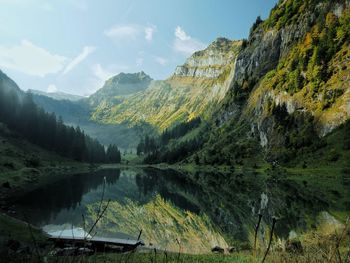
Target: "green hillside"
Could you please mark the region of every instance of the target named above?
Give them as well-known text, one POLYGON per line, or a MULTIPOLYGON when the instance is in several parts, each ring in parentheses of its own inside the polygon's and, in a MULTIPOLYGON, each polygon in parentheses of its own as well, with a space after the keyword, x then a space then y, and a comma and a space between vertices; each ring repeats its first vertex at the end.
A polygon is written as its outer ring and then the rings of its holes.
MULTIPOLYGON (((259 17, 251 28, 249 39, 243 40, 242 47, 235 60, 235 68, 231 78, 230 87, 220 104, 212 109, 210 118, 201 127, 196 141, 180 138, 181 144, 172 143, 165 146, 160 143, 158 150, 162 156, 172 155, 177 156, 184 151, 182 160, 202 164, 218 164, 241 165, 246 162, 253 166, 263 162, 296 163, 302 165, 304 156, 312 162, 312 156, 317 157, 315 161, 320 162, 329 157, 321 157, 317 152, 321 152, 326 156, 333 154, 339 156, 339 165, 348 166, 349 150, 342 148, 343 141, 348 137, 347 125, 341 127, 350 117, 350 88, 348 79, 349 71, 350 8, 348 1, 282 1, 272 10, 269 18, 263 22, 259 17), (339 141, 329 138, 339 138, 339 141), (191 152, 188 158, 189 148, 191 152)), ((163 161, 156 153, 152 162, 163 161)))

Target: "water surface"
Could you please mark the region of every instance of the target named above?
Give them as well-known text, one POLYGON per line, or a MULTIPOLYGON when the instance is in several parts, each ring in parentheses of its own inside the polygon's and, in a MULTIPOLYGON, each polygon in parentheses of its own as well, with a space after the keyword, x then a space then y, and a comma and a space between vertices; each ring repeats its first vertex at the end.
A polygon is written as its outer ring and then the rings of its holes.
POLYGON ((287 174, 277 173, 270 175, 251 172, 234 172, 225 174, 219 173, 194 172, 190 174, 181 173, 173 170, 141 169, 110 169, 84 174, 80 174, 65 178, 43 188, 33 191, 17 201, 16 208, 20 216, 50 233, 80 234, 83 228, 88 231, 96 218, 96 214, 101 204, 101 200, 111 200, 103 218, 93 231, 95 235, 122 238, 136 238, 140 230, 143 230, 142 238, 147 244, 151 243, 163 249, 178 250, 178 239, 181 243, 183 252, 207 253, 215 245, 226 247, 236 241, 244 242, 249 241, 259 213, 263 214, 262 234, 271 224, 273 216, 278 218, 276 233, 282 238, 287 238, 291 231, 302 231, 310 227, 310 218, 315 218, 322 211, 347 209, 350 193, 336 185, 337 190, 331 189, 327 193, 319 186, 311 187, 306 180, 291 179, 287 174), (337 199, 343 201, 334 204, 337 199))

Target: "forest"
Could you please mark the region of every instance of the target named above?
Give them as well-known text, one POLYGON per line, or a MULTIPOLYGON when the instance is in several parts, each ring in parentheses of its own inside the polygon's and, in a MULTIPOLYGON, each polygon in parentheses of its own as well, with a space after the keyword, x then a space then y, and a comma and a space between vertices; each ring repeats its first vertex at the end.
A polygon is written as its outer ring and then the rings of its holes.
POLYGON ((121 159, 121 155, 117 146, 113 145, 109 145, 106 149, 99 141, 88 136, 78 127, 71 127, 64 124, 61 117, 57 118, 54 113, 47 113, 41 108, 36 105, 33 101, 31 93, 23 93, 17 90, 0 88, 0 121, 8 126, 9 129, 20 134, 29 141, 46 149, 57 153, 62 156, 78 161, 82 161, 92 163, 120 163, 121 159))

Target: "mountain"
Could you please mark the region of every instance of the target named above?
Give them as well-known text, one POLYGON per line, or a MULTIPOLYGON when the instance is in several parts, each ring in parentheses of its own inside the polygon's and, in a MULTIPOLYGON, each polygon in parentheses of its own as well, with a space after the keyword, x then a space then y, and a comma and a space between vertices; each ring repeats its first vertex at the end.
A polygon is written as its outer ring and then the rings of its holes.
POLYGON ((259 143, 266 158, 273 159, 287 160, 294 157, 306 147, 313 145, 323 137, 350 118, 350 85, 346 78, 349 74, 349 28, 350 14, 349 1, 282 1, 272 10, 269 18, 265 21, 258 20, 253 26, 248 40, 244 42, 244 47, 237 57, 236 68, 233 78, 233 84, 214 121, 219 124, 218 128, 225 137, 218 141, 211 140, 207 143, 218 151, 218 156, 222 156, 222 150, 231 153, 236 153, 233 148, 255 155, 255 150, 250 144, 254 140, 259 143), (240 138, 240 147, 237 147, 237 138, 240 138))
POLYGON ((121 73, 117 75, 112 77, 106 81, 103 87, 93 94, 88 98, 88 102, 92 107, 96 107, 107 104, 108 105, 121 102, 119 101, 124 98, 138 92, 146 89, 149 85, 152 80, 152 78, 146 74, 142 71, 137 73, 121 73))
MULTIPOLYGON (((162 81, 149 81, 148 86, 144 89, 140 91, 122 99, 117 96, 107 102, 103 100, 96 108, 92 115, 92 119, 98 122, 112 124, 117 124, 126 123, 131 127, 138 124, 145 123, 150 125, 160 131, 172 126, 177 123, 190 120, 199 116, 206 118, 215 105, 219 103, 224 97, 230 85, 230 77, 234 71, 235 65, 234 61, 240 49, 241 41, 232 41, 223 38, 219 38, 206 49, 195 53, 181 66, 178 66, 172 76, 166 80, 162 81)), ((103 87, 97 94, 104 91, 105 87, 103 87)))
MULTIPOLYGON (((235 164, 250 159, 252 163, 259 160, 288 162, 317 149, 336 133, 338 139, 344 135, 350 115, 349 59, 350 42, 350 12, 348 0, 320 1, 282 0, 272 9, 269 17, 263 22, 259 16, 251 28, 249 38, 242 41, 233 41, 223 38, 218 38, 204 50, 196 52, 181 66, 176 67, 174 74, 165 80, 153 80, 143 72, 131 74, 122 73, 108 80, 101 89, 82 102, 89 114, 84 113, 86 120, 94 125, 110 125, 123 128, 122 133, 115 132, 112 137, 127 136, 128 140, 123 140, 125 146, 134 148, 142 135, 156 136, 183 126, 200 117, 203 122, 195 128, 185 128, 189 132, 167 141, 167 145, 158 142, 159 151, 153 152, 155 161, 165 160, 158 156, 160 151, 167 156, 166 160, 171 160, 170 156, 176 156, 176 160, 214 164, 218 163, 235 164), (132 134, 128 130, 138 131, 132 134)), ((325 149, 331 149, 332 142, 325 149)))
POLYGON ((87 98, 77 101, 61 101, 34 93, 35 102, 49 112, 54 112, 62 117, 65 122, 72 125, 78 125, 90 135, 97 138, 104 144, 114 143, 123 148, 136 148, 139 138, 145 134, 154 135, 169 127, 173 126, 184 121, 188 121, 197 117, 208 118, 215 107, 224 97, 230 85, 231 77, 235 67, 234 61, 241 47, 241 41, 233 41, 223 38, 217 38, 207 49, 194 53, 182 66, 178 66, 172 76, 166 80, 156 81, 143 72, 133 73, 121 73, 107 80, 101 89, 87 98))
POLYGON ((4 93, 13 92, 17 94, 21 94, 21 90, 20 89, 14 81, 7 76, 4 72, 0 70, 0 83, 1 89, 4 93))
POLYGON ((31 89, 30 89, 27 91, 33 94, 44 96, 57 100, 64 100, 73 101, 77 101, 84 98, 83 96, 76 95, 70 94, 63 92, 47 92, 31 89))
MULTIPOLYGON (((180 156, 182 160, 199 163, 220 164, 242 164, 245 159, 254 164, 260 160, 286 162, 291 162, 297 159, 302 163, 320 161, 326 163, 339 161, 345 163, 350 156, 347 146, 349 141, 350 97, 350 85, 348 79, 350 67, 350 6, 350 2, 345 0, 329 1, 317 1, 285 0, 279 2, 272 10, 269 17, 263 22, 259 16, 251 28, 249 38, 242 41, 242 47, 230 63, 235 66, 227 79, 230 84, 224 97, 208 119, 208 124, 202 128, 195 140, 177 138, 178 144, 164 145, 148 159, 155 162, 169 161, 169 156, 180 156), (303 156, 309 156, 304 161, 303 156)), ((178 72, 193 75, 193 70, 178 68, 178 72)))

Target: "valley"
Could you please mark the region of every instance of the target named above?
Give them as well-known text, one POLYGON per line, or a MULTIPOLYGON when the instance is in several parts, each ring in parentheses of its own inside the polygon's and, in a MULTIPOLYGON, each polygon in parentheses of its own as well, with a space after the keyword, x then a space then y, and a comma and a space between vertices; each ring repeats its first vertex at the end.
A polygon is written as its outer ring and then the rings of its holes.
MULTIPOLYGON (((73 95, 54 89, 49 92, 19 86, 6 73, 6 66, 0 70, 0 227, 0 255, 9 261, 18 260, 57 262, 71 260, 114 262, 116 258, 122 262, 163 262, 255 262, 294 262, 328 262, 341 263, 350 260, 350 36, 350 2, 346 0, 281 0, 276 3, 266 19, 256 18, 246 38, 234 41, 221 36, 205 46, 176 26, 174 48, 181 41, 198 47, 164 79, 155 79, 143 70, 113 74, 103 70, 103 84, 88 96, 73 95), (110 254, 93 252, 91 244, 78 248, 87 252, 66 252, 68 246, 56 247, 46 239, 49 235, 61 231, 72 235, 84 233, 84 244, 92 236, 142 241, 145 245, 131 251, 115 250, 110 254)), ((56 79, 62 78, 96 48, 88 47, 56 79)), ((144 40, 151 46, 150 30, 158 31, 156 27, 136 29, 147 32, 144 40)), ((128 29, 105 31, 104 36, 114 36, 128 29)), ((163 67, 172 59, 157 59, 163 67)), ((139 59, 138 69, 144 66, 139 59)), ((137 55, 146 55, 141 50, 137 55)))

